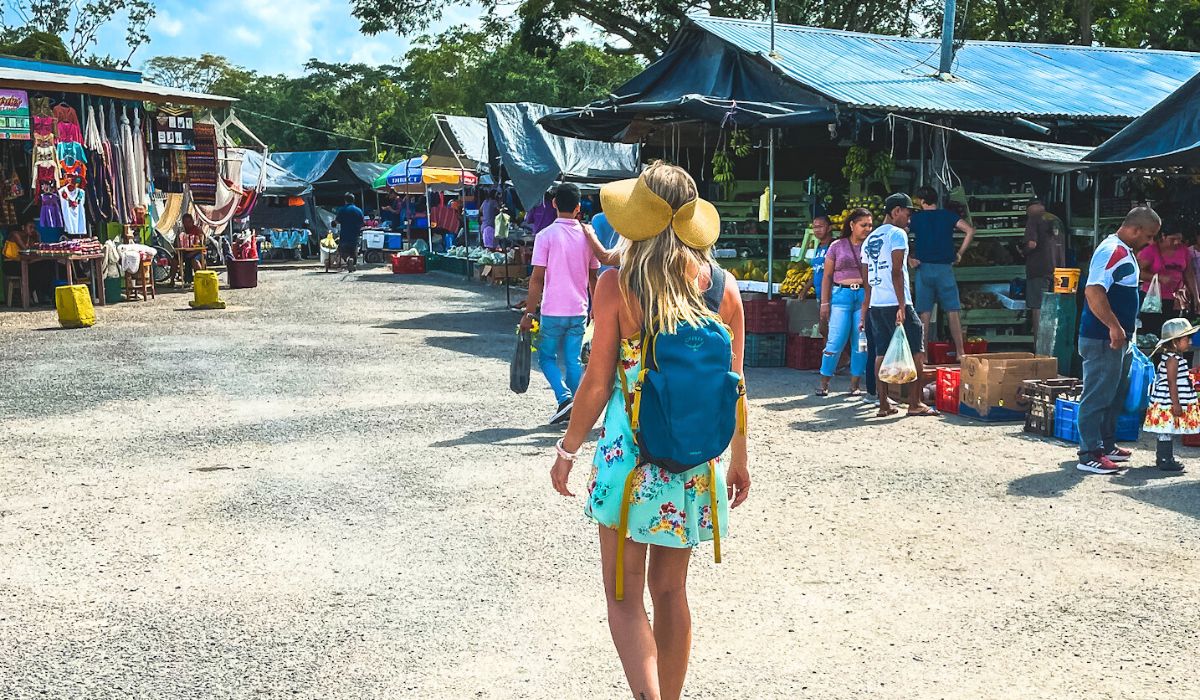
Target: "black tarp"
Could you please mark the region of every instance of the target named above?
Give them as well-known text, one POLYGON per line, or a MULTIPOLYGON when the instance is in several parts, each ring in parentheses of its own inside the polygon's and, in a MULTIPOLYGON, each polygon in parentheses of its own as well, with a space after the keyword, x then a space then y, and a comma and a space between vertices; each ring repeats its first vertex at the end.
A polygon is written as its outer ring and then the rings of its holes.
POLYGON ((539 202, 556 181, 594 182, 636 177, 640 171, 639 146, 557 136, 539 126, 538 121, 556 109, 533 103, 490 103, 486 105, 490 147, 495 153, 525 206, 530 207, 539 202))
POLYGON ((1200 166, 1200 75, 1196 75, 1173 93, 1089 154, 1085 159, 1099 165, 1140 166, 1200 166))
POLYGON ((614 98, 597 101, 585 107, 560 111, 543 119, 541 123, 550 132, 573 137, 635 143, 656 122, 694 121, 750 127, 759 125, 781 127, 826 123, 836 119, 833 102, 801 87, 772 68, 756 55, 747 53, 688 22, 681 30, 663 57, 614 92, 614 98))

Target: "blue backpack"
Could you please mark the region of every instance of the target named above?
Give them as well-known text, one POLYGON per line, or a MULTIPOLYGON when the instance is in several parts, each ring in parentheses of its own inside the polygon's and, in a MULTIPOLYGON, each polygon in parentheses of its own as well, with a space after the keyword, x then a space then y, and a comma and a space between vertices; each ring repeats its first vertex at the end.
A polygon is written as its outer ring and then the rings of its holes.
MULTIPOLYGON (((618 368, 634 438, 639 450, 639 463, 626 480, 621 506, 617 558, 616 599, 623 600, 623 548, 628 528, 628 514, 634 476, 643 465, 651 464, 677 475, 707 463, 712 486, 709 490, 715 561, 720 563, 720 541, 717 508, 715 461, 730 445, 736 429, 745 434, 745 386, 741 376, 732 371, 732 335, 719 318, 708 318, 696 327, 681 322, 671 333, 661 332, 649 335, 643 325, 640 372, 631 393, 623 371, 618 368)), ((706 307, 717 314, 724 295, 726 277, 722 269, 713 264, 711 286, 704 296, 706 307)))

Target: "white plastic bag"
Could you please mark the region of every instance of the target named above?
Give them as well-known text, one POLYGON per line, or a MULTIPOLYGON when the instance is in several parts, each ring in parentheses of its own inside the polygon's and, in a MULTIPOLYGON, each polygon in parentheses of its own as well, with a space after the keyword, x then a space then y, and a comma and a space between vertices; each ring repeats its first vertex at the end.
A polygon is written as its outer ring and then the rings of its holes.
POLYGON ((903 326, 898 324, 884 356, 879 372, 879 380, 888 384, 901 385, 917 380, 917 371, 903 326))
POLYGON ((1140 309, 1140 313, 1162 313, 1162 300, 1161 289, 1158 275, 1156 273, 1149 283, 1147 291, 1140 309))

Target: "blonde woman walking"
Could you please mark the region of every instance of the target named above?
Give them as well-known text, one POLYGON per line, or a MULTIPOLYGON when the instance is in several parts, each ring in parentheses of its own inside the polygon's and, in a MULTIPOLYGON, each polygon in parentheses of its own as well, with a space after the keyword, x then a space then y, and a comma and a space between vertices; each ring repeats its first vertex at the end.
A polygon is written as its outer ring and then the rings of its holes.
POLYGON ((592 355, 576 396, 572 417, 550 475, 556 491, 573 497, 567 485, 575 456, 603 410, 607 409, 589 482, 585 511, 597 524, 610 631, 634 698, 642 700, 678 699, 682 693, 691 645, 691 618, 685 586, 692 547, 711 539, 719 562, 720 537, 726 531, 728 510, 746 501, 750 485, 746 450, 744 384, 741 380, 744 339, 743 307, 735 282, 712 261, 711 249, 719 233, 719 218, 713 205, 699 199, 694 181, 682 168, 655 162, 638 179, 609 184, 600 193, 606 217, 622 237, 620 269, 606 271, 597 284, 592 355), (688 410, 661 423, 653 389, 690 370, 703 373, 672 392, 710 386, 703 398, 670 394, 688 410), (651 451, 659 452, 670 427, 701 420, 712 420, 714 428, 685 430, 677 455, 713 455, 700 461, 648 458, 651 451), (671 349, 685 347, 701 355, 711 350, 718 363, 671 366, 671 349), (649 586, 654 622, 648 619, 643 592, 649 586))

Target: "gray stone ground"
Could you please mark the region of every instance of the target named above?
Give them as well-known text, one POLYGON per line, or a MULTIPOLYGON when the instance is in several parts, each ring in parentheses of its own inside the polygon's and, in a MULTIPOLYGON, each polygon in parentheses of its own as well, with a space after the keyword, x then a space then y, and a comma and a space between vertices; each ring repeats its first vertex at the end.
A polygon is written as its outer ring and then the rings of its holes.
MULTIPOLYGON (((619 698, 627 695, 605 624, 594 533, 575 503, 553 494, 547 478, 556 431, 542 424, 554 403, 539 376, 524 397, 507 392, 507 361, 515 316, 503 310, 503 294, 442 275, 400 278, 375 269, 356 275, 271 271, 257 290, 226 291, 227 311, 190 312, 183 294, 101 309, 93 330, 55 331, 51 312, 0 312, 0 698, 619 698)), ((1168 479, 1149 468, 1146 448, 1124 477, 1083 477, 1071 469, 1071 448, 1021 436, 1018 425, 984 426, 954 419, 865 420, 868 410, 843 400, 809 398, 814 376, 787 370, 751 370, 753 496, 734 516, 724 564, 714 566, 707 546, 697 552, 690 582, 697 629, 688 698, 1196 698, 1200 617, 1200 498, 1193 474, 1168 479)))

